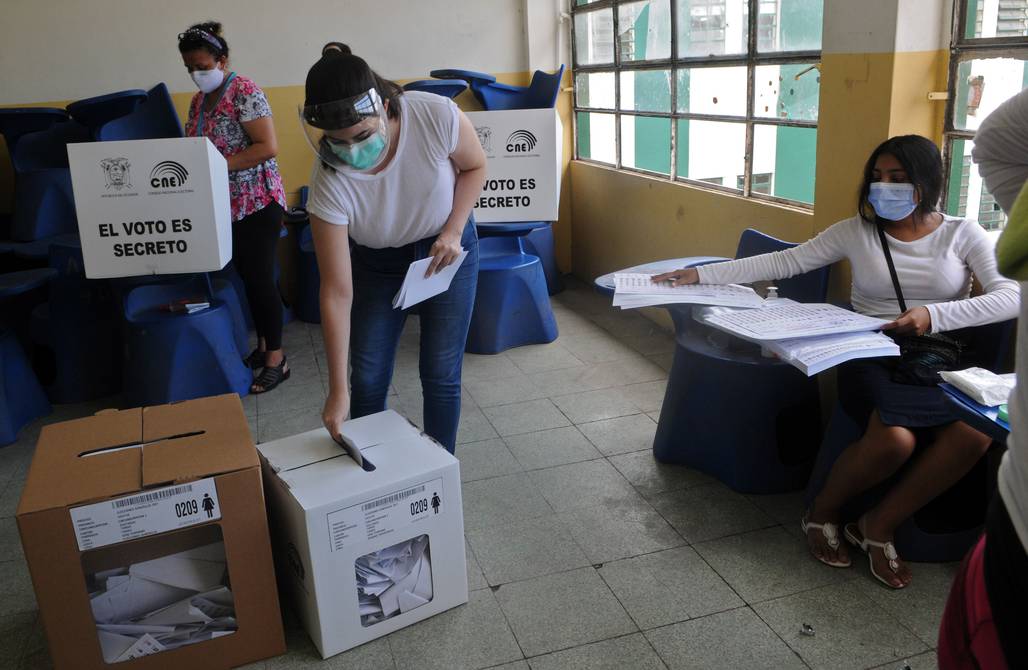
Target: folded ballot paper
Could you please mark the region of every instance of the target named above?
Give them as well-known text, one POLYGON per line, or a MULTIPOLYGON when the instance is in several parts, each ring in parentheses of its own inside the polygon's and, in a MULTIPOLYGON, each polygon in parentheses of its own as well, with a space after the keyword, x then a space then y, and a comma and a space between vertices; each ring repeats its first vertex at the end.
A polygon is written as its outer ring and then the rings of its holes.
POLYGON ((979 404, 988 407, 994 407, 1007 403, 1008 398, 1016 383, 1016 377, 1015 373, 999 375, 982 368, 973 367, 958 371, 947 371, 939 373, 942 379, 960 390, 979 404))
POLYGON ((409 266, 404 282, 394 298, 392 303, 394 308, 405 309, 444 292, 448 289, 453 278, 467 255, 467 251, 462 251, 456 260, 448 266, 426 278, 425 275, 433 259, 430 257, 413 262, 409 266))
POLYGON ((87 575, 91 606, 104 659, 108 663, 117 663, 231 634, 237 630, 233 595, 228 587, 224 544, 217 542, 187 551, 87 575))
POLYGON ((651 274, 623 273, 614 274, 615 290, 613 305, 625 309, 670 304, 687 304, 714 305, 738 307, 759 307, 764 301, 754 290, 748 287, 733 284, 727 285, 697 284, 673 286, 669 283, 653 283, 651 274))
POLYGON ((414 538, 359 557, 355 563, 359 611, 362 626, 367 627, 426 604, 432 600, 433 589, 428 535, 420 535, 414 538))

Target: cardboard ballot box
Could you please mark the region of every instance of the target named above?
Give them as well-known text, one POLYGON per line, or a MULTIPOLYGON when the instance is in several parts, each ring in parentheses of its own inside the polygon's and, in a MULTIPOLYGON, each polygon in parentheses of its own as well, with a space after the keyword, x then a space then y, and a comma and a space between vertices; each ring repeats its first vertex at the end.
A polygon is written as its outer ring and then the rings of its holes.
POLYGON ((297 610, 319 652, 326 658, 467 602, 468 594, 459 469, 457 459, 391 409, 343 424, 344 446, 337 445, 323 428, 259 446, 275 533, 276 553, 285 582, 294 597, 297 610))
POLYGON ((231 258, 231 218, 227 164, 224 158, 207 138, 181 138, 68 144, 69 162, 86 274, 90 279, 143 275, 219 271, 231 258))
POLYGON ((539 109, 467 112, 487 156, 487 178, 481 194, 475 204, 474 213, 476 222, 482 223, 534 221, 555 221, 558 217, 563 140, 561 124, 556 109, 539 109))
POLYGON ((52 656, 57 668, 230 668, 285 652, 258 460, 238 396, 226 395, 168 405, 117 411, 46 426, 41 433, 17 513, 17 521, 52 656))

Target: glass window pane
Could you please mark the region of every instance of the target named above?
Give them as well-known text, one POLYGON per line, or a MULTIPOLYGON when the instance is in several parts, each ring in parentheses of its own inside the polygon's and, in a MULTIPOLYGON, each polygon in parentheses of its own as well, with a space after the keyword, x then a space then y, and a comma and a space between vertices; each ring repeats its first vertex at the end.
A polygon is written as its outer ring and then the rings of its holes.
POLYGON ((593 2, 597 2, 599 0, 575 0, 575 5, 577 6, 581 6, 593 3, 593 2))
POLYGON ((671 119, 622 115, 621 120, 621 157, 623 166, 666 174, 670 174, 671 138, 671 119))
POLYGON ((949 178, 945 209, 948 214, 976 220, 988 231, 1000 231, 1006 223, 1006 217, 1002 210, 985 188, 976 164, 971 159, 973 140, 951 140, 948 153, 950 157, 949 178))
POLYGON ((683 112, 739 116, 745 116, 746 106, 746 82, 747 74, 745 65, 730 67, 685 68, 677 70, 677 112, 683 112))
POLYGON ((642 0, 644 1, 618 5, 618 41, 622 62, 671 58, 670 19, 670 0, 642 0))
POLYGON ((605 72, 601 73, 582 73, 576 74, 575 81, 577 96, 577 104, 581 107, 588 107, 613 109, 615 104, 615 81, 613 72, 605 72))
POLYGON ((773 52, 821 49, 823 14, 823 0, 758 0, 757 35, 757 47, 759 52, 773 52))
POLYGON ((747 2, 738 0, 677 0, 677 25, 678 57, 691 57, 717 55, 745 54, 748 48, 747 29, 747 2))
POLYGON ((1028 3, 1023 0, 962 0, 965 4, 965 38, 1021 37, 1028 36, 1028 3))
POLYGON ((678 177, 717 183, 718 178, 723 185, 731 187, 736 185, 737 177, 744 174, 746 124, 733 122, 718 122, 679 118, 677 127, 676 148, 676 172, 678 177))
POLYGON ((611 9, 603 9, 596 11, 577 13, 574 18, 575 40, 575 54, 576 62, 583 65, 613 63, 614 55, 613 15, 611 9))
POLYGON ((820 78, 819 72, 812 63, 759 66, 755 68, 754 91, 754 116, 761 117, 816 121, 818 117, 820 78))
POLYGON ((612 164, 616 163, 615 134, 615 118, 613 114, 608 114, 585 112, 578 112, 576 118, 576 129, 578 153, 579 158, 587 159, 612 164))
POLYGON ((1028 86, 1028 70, 1025 66, 1026 61, 1012 58, 993 58, 963 61, 959 64, 956 80, 954 107, 954 127, 962 129, 977 130, 982 119, 986 117, 1002 103, 1028 86))
POLYGON ((637 111, 660 112, 671 112, 671 97, 670 70, 645 70, 643 71, 621 71, 620 76, 620 101, 621 109, 637 111))
POLYGON ((762 125, 754 125, 753 170, 755 191, 760 186, 772 196, 813 204, 814 196, 817 128, 762 125))

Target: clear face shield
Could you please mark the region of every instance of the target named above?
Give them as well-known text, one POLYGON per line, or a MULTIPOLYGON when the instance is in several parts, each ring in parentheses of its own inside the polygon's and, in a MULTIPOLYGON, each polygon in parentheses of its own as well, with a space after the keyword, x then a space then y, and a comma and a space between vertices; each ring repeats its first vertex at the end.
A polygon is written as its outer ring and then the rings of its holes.
POLYGON ((338 170, 346 172, 369 172, 380 166, 387 156, 390 139, 389 123, 385 107, 377 91, 372 88, 366 92, 347 99, 314 105, 299 107, 301 125, 308 143, 320 160, 338 170))

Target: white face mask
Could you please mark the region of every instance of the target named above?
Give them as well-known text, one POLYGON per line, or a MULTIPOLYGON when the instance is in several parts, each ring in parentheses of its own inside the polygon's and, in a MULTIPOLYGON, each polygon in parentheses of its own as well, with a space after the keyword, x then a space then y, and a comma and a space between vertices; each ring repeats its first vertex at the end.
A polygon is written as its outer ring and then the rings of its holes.
POLYGON ((223 83, 225 74, 222 69, 216 67, 211 70, 196 70, 189 74, 196 85, 204 94, 208 94, 214 91, 223 83))

